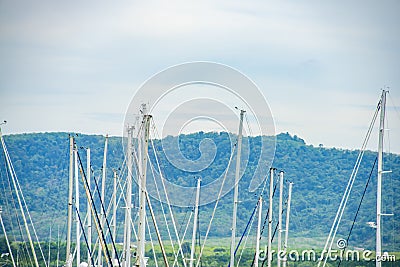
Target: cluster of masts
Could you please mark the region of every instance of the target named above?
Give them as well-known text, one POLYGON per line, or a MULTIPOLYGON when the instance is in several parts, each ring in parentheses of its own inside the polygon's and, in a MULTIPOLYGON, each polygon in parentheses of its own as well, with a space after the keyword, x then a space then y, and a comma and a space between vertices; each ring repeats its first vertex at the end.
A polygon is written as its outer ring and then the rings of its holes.
MULTIPOLYGON (((125 193, 125 213, 123 247, 122 252, 118 255, 116 246, 117 224, 117 186, 118 180, 117 173, 114 169, 114 179, 112 199, 112 217, 110 221, 107 216, 109 210, 105 208, 105 186, 107 158, 108 136, 106 135, 102 171, 101 191, 95 178, 91 182, 91 161, 90 148, 86 148, 86 169, 83 165, 73 135, 70 135, 70 150, 67 233, 66 254, 66 267, 72 267, 74 260, 77 267, 92 266, 103 266, 104 260, 108 266, 128 267, 135 266, 147 266, 148 259, 145 254, 146 228, 150 229, 146 220, 146 209, 150 212, 163 257, 164 265, 169 267, 169 264, 155 217, 146 188, 146 178, 147 174, 149 137, 151 116, 143 109, 140 129, 141 134, 137 136, 139 153, 134 153, 133 139, 134 126, 127 126, 127 146, 126 157, 127 173, 125 193), (137 233, 132 222, 132 180, 135 170, 138 179, 139 199, 137 233), (87 202, 86 216, 82 219, 80 208, 79 184, 83 184, 87 202), (132 257, 131 248, 136 246, 132 244, 132 229, 137 240, 135 262, 131 262, 132 257), (76 239, 74 252, 71 250, 73 221, 75 213, 75 229, 76 239), (94 222, 97 238, 96 244, 92 245, 92 222, 94 222), (87 247, 87 256, 82 256, 80 252, 83 239, 87 247), (96 208, 95 201, 95 191, 100 204, 96 208), (97 251, 97 259, 93 256, 97 251), (134 162, 137 169, 133 170, 134 162), (93 181, 96 187, 92 188, 93 181)), ((381 216, 386 214, 381 213, 381 181, 383 172, 382 167, 386 91, 383 91, 379 107, 381 114, 380 118, 378 160, 378 173, 376 237, 376 252, 379 257, 381 253, 381 216)), ((289 182, 285 226, 283 230, 283 202, 284 172, 279 170, 278 242, 278 254, 287 255, 291 195, 293 183, 289 182)), ((236 241, 236 219, 238 205, 240 161, 244 110, 241 110, 238 136, 232 223, 232 229, 229 266, 236 267, 235 256, 238 245, 236 241)), ((177 237, 179 247, 179 251, 175 253, 174 267, 177 262, 177 256, 181 252, 184 267, 188 261, 190 267, 199 266, 201 254, 195 260, 195 247, 201 182, 199 178, 197 182, 190 259, 185 259, 180 239, 176 231, 175 221, 172 219, 177 237)), ((270 168, 269 191, 268 228, 267 267, 272 267, 273 213, 274 177, 277 172, 275 168, 270 168)), ((258 215, 256 241, 256 250, 253 263, 255 267, 259 266, 262 209, 263 199, 261 193, 257 205, 258 215)), ((21 211, 27 209, 18 181, 14 184, 18 199, 21 211), (23 200, 19 198, 20 193, 23 200)), ((11 175, 15 174, 0 130, 1 141, 11 175)), ((328 242, 331 235, 335 236, 338 224, 336 218, 324 250, 330 252, 332 244, 328 242)), ((36 267, 39 266, 32 240, 30 236, 28 227, 26 227, 36 267)), ((287 263, 286 257, 277 257, 277 267, 286 267, 287 263)), ((13 263, 16 267, 11 249, 6 235, 5 235, 13 263)), ((0 209, 0 221, 5 234, 5 229, 1 217, 1 207, 0 209)), ((22 212, 25 225, 28 225, 27 220, 22 212)), ((381 262, 377 261, 376 265, 380 267, 381 262)), ((326 260, 317 265, 326 264, 326 260)), ((344 212, 338 210, 337 218, 339 214, 344 212)))
MULTIPOLYGON (((240 155, 241 157, 242 135, 244 110, 240 110, 240 119, 237 143, 237 152, 235 176, 235 180, 233 206, 233 213, 230 252, 230 261, 228 266, 236 266, 235 257, 238 245, 236 241, 236 223, 239 191, 240 155)), ((293 183, 289 182, 286 216, 285 239, 282 247, 283 219, 282 221, 283 205, 284 171, 279 171, 279 197, 278 220, 278 253, 282 252, 284 256, 286 253, 289 230, 289 220, 291 196, 293 183)), ((267 267, 271 267, 273 255, 272 248, 272 243, 273 237, 272 233, 273 213, 274 177, 276 172, 276 168, 270 168, 269 191, 268 223, 268 242, 266 262, 267 262, 267 267)), ((260 245, 262 226, 261 227, 262 215, 262 205, 263 201, 262 194, 265 188, 264 187, 259 197, 257 205, 258 213, 258 218, 256 238, 256 247, 253 262, 255 267, 259 267, 260 253, 260 245)), ((286 266, 287 257, 283 257, 282 266, 286 266)), ((281 258, 278 256, 277 267, 281 267, 281 258)))
POLYGON ((74 136, 70 135, 70 151, 68 204, 67 236, 66 251, 66 266, 71 266, 75 257, 77 266, 102 266, 103 254, 108 265, 116 266, 120 266, 115 244, 116 230, 116 217, 117 201, 116 197, 117 179, 117 174, 114 169, 114 181, 112 201, 113 203, 113 215, 110 223, 109 222, 104 204, 105 196, 106 164, 107 157, 108 136, 106 136, 102 174, 101 191, 95 178, 94 180, 95 188, 93 189, 91 185, 91 153, 90 148, 86 148, 86 171, 85 171, 74 140, 74 136), (87 210, 85 220, 80 214, 80 198, 79 177, 81 177, 87 199, 87 210), (94 263, 94 251, 92 251, 92 220, 94 223, 95 229, 98 234, 97 250, 98 254, 97 258, 98 264, 94 263), (73 207, 75 207, 75 216, 76 228, 75 226, 76 242, 75 251, 71 253, 73 213, 73 207), (81 261, 80 246, 83 238, 87 247, 87 262, 81 261), (100 204, 100 208, 96 208, 94 192, 97 192, 100 204), (109 248, 106 237, 109 233, 112 249, 109 248), (75 191, 75 197, 72 196, 75 191))
MULTIPOLYGON (((142 111, 141 125, 137 126, 142 132, 136 136, 138 142, 136 158, 133 149, 133 143, 135 126, 127 126, 127 141, 126 160, 127 172, 125 194, 125 214, 123 244, 122 252, 119 256, 115 245, 116 241, 117 175, 114 170, 114 188, 112 196, 113 215, 110 222, 108 222, 106 209, 104 207, 108 137, 106 135, 102 172, 101 190, 91 190, 91 176, 90 149, 86 147, 86 173, 84 170, 73 135, 70 136, 70 155, 68 209, 66 266, 71 267, 75 259, 76 266, 103 266, 103 260, 109 266, 121 266, 125 267, 138 266, 147 266, 148 258, 145 254, 146 232, 146 209, 150 212, 163 257, 165 267, 169 265, 165 250, 146 188, 149 138, 151 116, 142 111), (137 240, 136 245, 132 244, 132 230, 136 231, 132 223, 132 180, 135 170, 138 180, 138 193, 139 199, 137 228, 135 235, 137 240), (79 208, 79 177, 81 175, 87 198, 87 212, 84 222, 81 218, 79 208), (76 244, 74 252, 71 251, 74 206, 75 206, 76 234, 76 244), (87 246, 87 262, 81 261, 80 246, 83 237, 87 246), (98 235, 97 244, 92 247, 92 217, 98 235), (100 209, 96 209, 94 202, 94 191, 99 194, 100 209), (132 262, 132 247, 136 247, 134 262, 132 262), (97 247, 97 259, 93 256, 97 247), (106 236, 109 236, 110 243, 108 245, 106 236), (88 231, 83 231, 85 226, 88 231)), ((235 180, 232 223, 232 234, 229 266, 236 266, 235 255, 239 245, 236 241, 236 222, 238 205, 240 161, 244 110, 240 110, 240 116, 239 131, 237 141, 237 150, 235 180)), ((286 253, 288 239, 291 193, 293 183, 289 182, 289 191, 287 203, 286 226, 283 230, 283 190, 284 172, 280 170, 279 175, 278 245, 278 250, 286 253), (282 238, 282 232, 285 232, 284 242, 282 238)), ((195 251, 198 215, 198 209, 200 198, 201 178, 197 180, 192 237, 190 253, 190 258, 185 259, 180 239, 177 234, 179 250, 175 255, 174 267, 176 265, 178 253, 181 254, 183 266, 199 266, 201 252, 198 259, 195 258, 195 251)), ((272 202, 274 191, 274 177, 277 171, 271 167, 270 172, 268 227, 268 241, 267 266, 270 267, 272 263, 272 222, 272 202)), ((254 255, 254 266, 259 267, 260 246, 262 222, 262 207, 263 199, 261 193, 257 203, 258 217, 256 240, 256 251, 254 255)), ((279 258, 277 266, 281 266, 281 261, 279 258)), ((282 266, 286 266, 286 260, 283 260, 282 266)), ((99 186, 94 178, 96 187, 99 186)))

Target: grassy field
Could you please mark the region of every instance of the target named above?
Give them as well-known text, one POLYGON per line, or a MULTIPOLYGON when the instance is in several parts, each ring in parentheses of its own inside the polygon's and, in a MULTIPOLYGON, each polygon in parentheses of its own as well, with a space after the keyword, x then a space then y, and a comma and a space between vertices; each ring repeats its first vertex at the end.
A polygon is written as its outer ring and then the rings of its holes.
MULTIPOLYGON (((288 257, 287 266, 316 266, 325 243, 325 238, 310 238, 298 237, 292 239, 287 253, 291 253, 288 257)), ((338 250, 332 252, 331 259, 327 261, 327 266, 331 267, 336 266, 350 267, 357 266, 375 266, 375 253, 364 250, 349 248, 349 250, 342 252, 338 250)), ((219 267, 228 266, 230 251, 229 238, 213 238, 207 241, 207 245, 204 249, 200 266, 219 267)), ((254 255, 255 251, 253 242, 247 241, 247 247, 243 250, 240 248, 237 253, 235 259, 237 266, 253 266, 254 255)), ((382 266, 400 266, 400 252, 389 252, 382 261, 382 266)), ((165 247, 169 263, 174 263, 174 254, 171 245, 166 243, 165 247)), ((182 247, 187 263, 190 257, 190 245, 189 241, 184 241, 182 247)), ((266 257, 265 248, 265 243, 261 242, 261 251, 259 265, 261 267, 266 257)), ((153 251, 150 246, 147 246, 147 256, 152 257, 149 260, 149 266, 156 266, 153 257, 153 251)), ((159 266, 164 266, 160 248, 157 246, 155 250, 159 266)), ((276 252, 273 259, 273 266, 276 266, 277 258, 276 252)), ((197 246, 196 253, 196 259, 198 256, 201 248, 197 246)), ((182 261, 180 256, 179 265, 183 265, 182 261)), ((273 250, 277 250, 276 245, 273 245, 273 250)), ((174 252, 177 253, 177 245, 174 252)), ((266 261, 263 265, 266 266, 266 261)))
MULTIPOLYGON (((288 249, 289 252, 287 266, 301 267, 308 266, 316 266, 322 250, 324 242, 324 238, 316 239, 303 238, 299 237, 291 240, 291 245, 288 249)), ((211 238, 207 243, 204 249, 199 266, 216 267, 228 266, 230 254, 229 238, 211 238)), ((340 266, 347 267, 375 266, 374 259, 376 255, 372 252, 360 250, 350 250, 355 254, 349 254, 346 260, 340 261, 340 266), (369 261, 365 260, 365 256, 368 256, 369 261), (355 255, 359 255, 359 260, 355 255)), ((248 241, 245 249, 240 248, 236 254, 235 261, 238 266, 252 266, 254 257, 254 244, 249 240, 254 238, 252 236, 248 241)), ((148 262, 148 266, 161 266, 165 266, 159 244, 154 244, 154 252, 150 241, 146 245, 146 256, 149 257, 148 262), (154 254, 157 261, 157 265, 154 260, 154 254)), ((52 242, 50 247, 51 254, 49 267, 64 265, 65 255, 65 243, 60 244, 59 249, 57 243, 52 242), (57 264, 56 257, 58 250, 60 262, 57 264)), ((14 257, 19 254, 19 266, 32 266, 29 256, 20 253, 26 245, 20 242, 13 242, 12 245, 14 257)), ((381 266, 400 266, 400 252, 389 252, 385 262, 384 260, 381 266)), ((169 266, 173 266, 178 249, 177 243, 173 248, 169 242, 164 243, 169 266)), ((182 249, 186 263, 188 263, 190 258, 190 242, 187 240, 182 243, 182 249)), ((262 239, 259 266, 266 266, 265 257, 266 259, 265 246, 265 241, 262 239)), ((7 256, 0 258, 0 266, 12 266, 10 259, 7 256)), ((339 267, 339 259, 327 261, 327 267, 339 267)), ((81 260, 86 262, 87 258, 85 248, 85 244, 81 244, 81 260)), ((35 244, 40 266, 44 266, 43 260, 40 256, 38 245, 35 244)), ((41 243, 47 262, 48 248, 48 244, 41 243)), ((176 266, 183 266, 183 261, 181 255, 179 255, 176 266)), ((199 257, 201 246, 197 245, 196 249, 195 260, 199 257)), ((2 253, 8 251, 3 241, 0 248, 2 253)), ((272 266, 276 266, 277 259, 277 255, 275 252, 272 266)), ((132 263, 135 263, 135 249, 132 249, 132 263)), ((122 250, 122 245, 117 243, 117 250, 119 254, 122 250)), ((274 244, 273 250, 278 250, 274 244)), ((346 259, 346 254, 343 254, 343 259, 346 259)), ((97 250, 93 255, 97 256, 97 250)), ((71 250, 74 251, 74 244, 71 250)), ((338 251, 335 255, 340 255, 338 251)))

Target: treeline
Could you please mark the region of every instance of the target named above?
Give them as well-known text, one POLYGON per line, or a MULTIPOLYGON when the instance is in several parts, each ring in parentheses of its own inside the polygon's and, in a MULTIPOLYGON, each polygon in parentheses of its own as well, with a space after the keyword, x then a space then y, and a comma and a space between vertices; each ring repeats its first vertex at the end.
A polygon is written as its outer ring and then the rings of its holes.
MULTIPOLYGON (((238 211, 238 236, 243 231, 255 206, 262 184, 254 193, 248 190, 258 165, 267 173, 271 165, 267 160, 257 161, 261 151, 260 140, 264 138, 270 146, 262 148, 273 151, 273 144, 276 139, 275 155, 272 166, 285 172, 285 180, 294 182, 292 198, 292 210, 290 222, 290 237, 325 237, 328 233, 359 151, 308 145, 300 138, 283 132, 275 137, 254 137, 244 138, 249 154, 246 171, 239 184, 240 200, 238 211)), ((57 228, 61 237, 65 240, 68 181, 69 148, 68 133, 13 134, 4 137, 40 239, 46 241, 52 228, 52 241, 56 238, 57 228)), ((204 184, 210 183, 223 174, 228 164, 231 153, 235 148, 235 136, 227 133, 208 133, 200 132, 178 137, 167 137, 162 140, 153 140, 154 147, 150 147, 149 154, 154 164, 156 155, 165 178, 175 184, 194 187, 197 177, 201 176, 204 184), (173 148, 177 143, 184 159, 197 160, 204 156, 214 157, 209 167, 198 171, 185 171, 179 166, 180 155, 166 155, 163 151, 173 148)), ((400 190, 400 155, 386 154, 384 164, 394 172, 385 176, 383 187, 383 209, 385 213, 394 213, 395 216, 383 217, 383 245, 385 250, 395 251, 400 249, 400 218, 396 211, 400 210, 399 194, 400 190)), ((349 246, 372 249, 374 245, 375 231, 368 223, 375 221, 376 181, 376 167, 372 175, 349 240, 349 246)), ((341 238, 347 237, 377 154, 368 150, 365 155, 338 233, 341 238)), ((15 194, 11 193, 11 186, 3 153, 1 159, 1 190, 0 203, 3 207, 3 217, 7 230, 19 240, 18 216, 15 212, 15 194)), ((86 159, 85 148, 91 147, 93 176, 100 182, 105 137, 98 135, 87 135, 79 134, 75 137, 83 163, 86 159)), ((108 151, 106 197, 107 202, 111 199, 113 170, 117 171, 121 176, 125 175, 123 144, 120 137, 110 137, 108 151)), ((232 191, 222 198, 210 233, 210 237, 228 237, 230 233, 232 210, 232 191)), ((200 207, 199 226, 200 236, 204 235, 207 229, 214 203, 200 207)), ((192 211, 192 207, 173 207, 180 232, 184 231, 187 218, 192 211)), ((163 221, 161 206, 152 199, 159 222, 163 221)), ((122 223, 118 223, 117 241, 122 242, 122 223)), ((118 221, 123 222, 123 208, 118 210, 118 221)), ((81 206, 84 211, 85 197, 82 190, 81 206)), ((161 231, 167 237, 165 226, 160 225, 161 231)), ((274 223, 277 219, 276 211, 274 207, 274 223)), ((264 200, 268 199, 268 195, 265 191, 264 200)), ((277 200, 277 193, 274 197, 275 204, 277 200)), ((137 209, 137 201, 133 202, 137 209)))

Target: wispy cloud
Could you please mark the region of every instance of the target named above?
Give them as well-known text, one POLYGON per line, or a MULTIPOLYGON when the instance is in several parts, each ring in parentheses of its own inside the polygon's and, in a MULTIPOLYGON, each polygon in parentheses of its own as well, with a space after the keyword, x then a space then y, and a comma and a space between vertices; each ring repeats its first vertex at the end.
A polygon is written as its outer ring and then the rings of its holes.
MULTIPOLYGON (((19 130, 33 131, 60 127, 67 130, 82 129, 93 132, 103 129, 115 118, 109 115, 124 112, 136 88, 154 73, 171 65, 194 60, 209 60, 228 64, 242 71, 257 83, 267 98, 277 119, 277 129, 284 131, 296 131, 309 142, 355 147, 359 144, 354 138, 359 132, 355 131, 348 142, 338 138, 338 130, 367 115, 369 106, 375 105, 382 84, 389 84, 396 99, 400 88, 400 53, 397 46, 400 41, 399 15, 400 3, 396 1, 307 2, 279 1, 205 1, 196 3, 184 1, 151 1, 147 2, 125 1, 112 2, 104 1, 0 1, 0 111, 12 124, 8 125, 10 133, 19 130), (34 124, 26 123, 38 117, 43 118, 34 124), (64 122, 58 125, 56 117, 64 122), (68 112, 72 105, 74 112, 68 112), (364 112, 356 112, 359 107, 364 112), (28 107, 34 107, 26 113, 28 107), (335 121, 335 125, 327 123, 335 121)), ((120 132, 118 123, 108 125, 114 132, 120 132)))

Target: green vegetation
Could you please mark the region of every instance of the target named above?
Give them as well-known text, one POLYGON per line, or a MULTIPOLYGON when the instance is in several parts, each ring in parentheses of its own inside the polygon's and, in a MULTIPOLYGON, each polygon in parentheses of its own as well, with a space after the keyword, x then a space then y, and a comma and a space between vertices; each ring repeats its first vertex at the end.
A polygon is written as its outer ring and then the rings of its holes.
MULTIPOLYGON (((315 147, 307 144, 299 137, 284 133, 277 135, 275 156, 273 166, 280 170, 284 170, 286 179, 294 182, 289 246, 298 249, 321 249, 334 218, 343 193, 359 151, 333 148, 315 147)), ((69 148, 68 133, 13 134, 4 137, 39 236, 41 241, 48 240, 50 227, 52 228, 52 242, 56 241, 58 227, 62 241, 65 242, 69 148)), ((201 155, 199 145, 202 140, 209 137, 216 145, 216 156, 209 168, 199 172, 186 172, 172 165, 162 153, 161 139, 154 142, 166 179, 182 186, 195 186, 195 177, 201 176, 204 184, 209 183, 224 172, 228 162, 232 144, 227 133, 200 133, 193 134, 165 138, 162 145, 167 147, 178 141, 182 154, 188 159, 198 159, 201 155)), ((394 172, 385 176, 383 187, 384 196, 383 211, 395 215, 383 218, 383 250, 388 251, 400 251, 400 200, 400 155, 388 154, 385 158, 385 166, 394 172)), ((210 239, 203 258, 203 266, 227 266, 219 262, 227 262, 232 208, 232 191, 221 199, 210 233, 210 239)), ((374 250, 375 230, 366 224, 375 220, 376 168, 368 188, 349 242, 349 246, 374 250)), ((260 148, 257 143, 257 137, 248 139, 252 153, 249 159, 248 168, 240 182, 240 202, 238 212, 238 233, 239 237, 246 225, 256 203, 258 190, 252 193, 247 190, 257 163, 256 159, 260 148)), ((343 239, 347 236, 375 158, 377 153, 369 151, 365 155, 337 236, 343 239)), ((0 203, 3 207, 3 218, 7 231, 15 245, 22 239, 17 226, 18 215, 16 215, 12 200, 16 196, 11 194, 5 162, 1 154, 0 172, 2 189, 0 195, 0 203)), ((92 165, 96 179, 100 178, 104 143, 104 137, 97 135, 77 135, 76 140, 78 146, 90 147, 92 152, 92 165)), ((112 190, 112 169, 120 168, 124 160, 122 143, 119 137, 110 137, 107 170, 107 201, 109 201, 112 190)), ((204 239, 214 203, 200 207, 199 228, 200 234, 204 239)), ((173 207, 178 223, 178 229, 182 235, 192 208, 173 207)), ((153 198, 152 202, 160 225, 163 238, 167 239, 166 229, 160 207, 153 198)), ((253 252, 246 250, 243 255, 243 262, 251 262, 253 252)), ((122 242, 122 224, 120 222, 117 238, 118 243, 122 242)), ((118 221, 123 222, 123 209, 118 209, 118 221)), ((79 149, 83 162, 85 162, 85 149, 79 149)), ((261 167, 268 170, 270 166, 267 162, 261 162, 261 167)), ((82 190, 81 206, 84 211, 85 197, 82 190)), ((310 266, 303 263, 294 263, 290 266, 310 266)), ((150 157, 154 162, 154 152, 150 148, 150 157)), ((344 263, 340 266, 358 266, 351 263, 344 263)), ((262 242, 263 247, 266 242, 266 230, 262 242)), ((188 227, 186 240, 192 228, 188 227)), ((248 248, 254 244, 249 240, 248 248)), ((250 234, 253 235, 255 226, 250 234)))
MULTIPOLYGON (((226 267, 229 260, 229 246, 211 245, 205 248, 202 258, 201 266, 214 267, 226 267)), ((65 263, 65 242, 58 244, 55 242, 50 242, 50 259, 48 255, 49 244, 44 242, 40 244, 44 250, 44 254, 47 262, 51 262, 49 266, 57 266, 57 257, 59 257, 59 262, 58 267, 65 263)), ((318 259, 321 255, 321 251, 316 249, 315 254, 297 249, 299 254, 296 260, 296 254, 292 251, 288 257, 289 266, 294 266, 298 267, 305 266, 315 266, 318 259)), ((375 261, 371 261, 363 260, 363 251, 359 251, 358 254, 349 254, 348 260, 341 262, 340 266, 346 267, 367 266, 375 266, 375 261), (356 258, 359 254, 359 259, 356 258)), ((22 247, 26 245, 20 242, 12 242, 12 248, 14 257, 19 256, 19 266, 34 266, 31 258, 24 252, 22 247)), ((153 254, 156 253, 157 262, 159 266, 164 266, 162 254, 159 245, 154 245, 154 252, 150 245, 146 245, 146 255, 149 257, 148 262, 148 266, 155 266, 153 254)), ((254 258, 254 248, 248 248, 237 256, 236 262, 240 261, 240 266, 251 266, 254 258)), ((381 266, 396 266, 399 262, 400 256, 400 252, 390 252, 389 254, 396 259, 396 262, 389 261, 383 262, 381 266)), ((167 257, 170 264, 174 262, 174 253, 172 247, 166 242, 164 242, 167 257)), ((188 241, 184 241, 182 245, 186 261, 190 260, 190 245, 188 241)), ((0 260, 0 266, 7 267, 12 267, 9 255, 4 255, 0 260)), ((327 267, 338 267, 339 259, 327 261, 327 267)), ((87 262, 87 252, 82 243, 81 245, 82 251, 81 256, 81 260, 87 262)), ((0 239, 0 251, 8 251, 6 245, 4 238, 0 239)), ((265 258, 265 252, 260 253, 260 267, 265 258)), ((119 254, 122 250, 122 246, 117 244, 117 250, 119 254)), ((39 257, 39 262, 40 266, 44 266, 43 260, 39 257)), ((375 255, 373 252, 367 258, 374 259, 375 255)), ((35 248, 38 256, 40 252, 36 243, 35 248)), ((132 262, 135 260, 135 253, 133 249, 132 262)), ((277 262, 276 254, 274 254, 273 262, 277 262)), ((199 254, 199 247, 197 247, 196 253, 199 254)), ((182 259, 177 261, 182 265, 182 259)), ((278 248, 273 247, 274 251, 278 248)))

